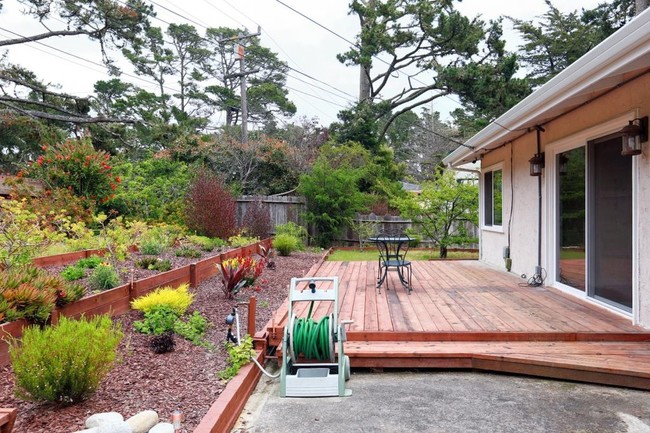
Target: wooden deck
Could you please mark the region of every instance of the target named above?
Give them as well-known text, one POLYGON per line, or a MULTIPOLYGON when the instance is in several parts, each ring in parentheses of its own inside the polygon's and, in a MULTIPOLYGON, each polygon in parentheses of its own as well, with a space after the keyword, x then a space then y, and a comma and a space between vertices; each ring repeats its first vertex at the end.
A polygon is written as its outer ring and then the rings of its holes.
MULTIPOLYGON (((339 320, 355 320, 348 328, 345 352, 351 359, 351 367, 469 368, 525 374, 623 386, 650 390, 650 331, 632 325, 631 321, 596 305, 564 294, 552 288, 527 286, 521 278, 491 268, 477 261, 413 261, 413 290, 410 296, 401 285, 395 272, 389 272, 389 290, 376 290, 377 262, 325 262, 309 271, 311 276, 339 276, 339 320)), ((277 312, 268 330, 269 344, 280 346, 287 314, 287 305, 277 312)), ((331 303, 315 304, 313 317, 318 318, 331 312, 331 303)), ((305 316, 309 304, 304 302, 294 308, 298 316, 305 316)))

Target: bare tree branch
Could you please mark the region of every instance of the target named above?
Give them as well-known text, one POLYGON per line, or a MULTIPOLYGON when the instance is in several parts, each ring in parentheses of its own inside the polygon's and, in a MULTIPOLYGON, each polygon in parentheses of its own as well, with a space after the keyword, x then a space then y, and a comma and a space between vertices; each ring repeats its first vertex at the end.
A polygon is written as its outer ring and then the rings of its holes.
POLYGON ((4 105, 12 110, 31 117, 50 120, 66 122, 77 124, 115 123, 124 123, 133 124, 137 123, 135 120, 129 119, 111 118, 102 116, 95 117, 75 116, 66 116, 34 110, 23 109, 7 101, 0 100, 0 104, 4 105))

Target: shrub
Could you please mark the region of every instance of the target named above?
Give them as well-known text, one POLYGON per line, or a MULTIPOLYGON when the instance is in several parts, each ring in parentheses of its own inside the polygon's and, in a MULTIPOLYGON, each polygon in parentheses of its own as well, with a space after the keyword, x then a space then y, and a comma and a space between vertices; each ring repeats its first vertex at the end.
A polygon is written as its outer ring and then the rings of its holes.
POLYGON ((273 240, 273 246, 277 251, 279 255, 284 256, 288 256, 294 251, 298 250, 299 239, 291 235, 287 234, 282 234, 274 236, 276 237, 273 240))
POLYGON ((233 247, 241 247, 250 245, 256 243, 260 241, 260 239, 256 237, 249 237, 241 234, 228 238, 228 243, 233 247))
POLYGON ((205 334, 207 330, 208 324, 207 320, 196 310, 193 314, 188 317, 186 321, 180 319, 175 322, 174 327, 174 332, 196 345, 207 347, 213 347, 210 343, 204 339, 205 334))
POLYGON ((187 238, 189 242, 197 246, 203 250, 209 252, 216 248, 225 246, 227 243, 220 238, 212 238, 205 236, 192 235, 187 238))
POLYGON ((235 376, 243 365, 247 364, 255 354, 252 338, 247 334, 242 340, 240 345, 237 345, 226 343, 229 357, 227 361, 228 367, 218 373, 220 378, 225 381, 229 380, 235 376))
POLYGON ((97 267, 98 265, 102 263, 102 258, 98 256, 94 255, 89 257, 78 260, 75 265, 80 268, 93 269, 97 267))
POLYGON ((153 352, 159 354, 170 352, 175 350, 175 343, 174 336, 173 332, 166 332, 160 335, 156 335, 151 338, 149 345, 153 352))
POLYGON ((29 176, 42 181, 47 192, 56 189, 68 189, 76 195, 84 199, 84 207, 89 210, 112 199, 117 188, 121 181, 120 177, 112 175, 112 168, 110 164, 110 155, 106 152, 94 149, 90 138, 76 139, 68 139, 63 143, 52 146, 43 146, 44 152, 26 171, 29 176))
POLYGON ((189 285, 185 284, 175 289, 169 287, 159 288, 148 294, 140 297, 132 301, 131 305, 133 309, 139 310, 145 313, 154 309, 158 306, 165 305, 171 308, 177 316, 182 316, 193 302, 194 295, 188 291, 189 285))
POLYGON ((202 254, 201 253, 201 252, 189 246, 182 246, 175 251, 175 255, 178 257, 193 258, 200 258, 202 254))
POLYGON ((270 234, 272 229, 270 213, 268 204, 258 201, 253 201, 248 203, 242 221, 242 227, 248 235, 260 238, 266 238, 270 234))
POLYGON ((83 268, 73 265, 68 266, 61 271, 60 274, 66 281, 74 281, 82 278, 85 276, 85 272, 83 268))
POLYGON ((308 233, 306 228, 293 222, 290 221, 286 223, 275 226, 275 236, 279 235, 286 234, 290 235, 294 237, 298 240, 297 246, 300 251, 304 250, 306 243, 307 243, 308 233))
POLYGON ((76 283, 66 285, 65 295, 63 298, 63 303, 65 304, 73 302, 78 300, 82 298, 85 293, 85 289, 83 285, 76 283))
POLYGON ((164 245, 158 241, 153 239, 149 239, 141 242, 139 246, 139 250, 142 254, 149 255, 158 255, 162 253, 164 249, 164 245))
POLYGON ((120 279, 116 271, 111 265, 102 264, 95 268, 89 279, 89 283, 90 287, 94 290, 103 291, 111 289, 118 286, 120 283, 120 279))
POLYGON ((102 380, 111 369, 116 358, 118 346, 123 336, 120 325, 112 322, 108 316, 97 316, 91 319, 72 320, 62 316, 56 326, 41 328, 32 326, 25 329, 21 341, 13 340, 9 350, 12 366, 15 376, 17 396, 28 400, 54 402, 67 405, 76 403, 89 397, 96 389, 102 380))
POLYGON ((222 180, 206 171, 201 171, 190 185, 186 199, 186 223, 189 228, 201 234, 225 239, 235 234, 236 228, 236 202, 233 196, 227 189, 222 180))
POLYGON ((134 322, 134 329, 138 332, 146 334, 161 335, 167 332, 173 331, 175 324, 179 317, 175 310, 168 305, 157 305, 144 313, 144 320, 134 322))

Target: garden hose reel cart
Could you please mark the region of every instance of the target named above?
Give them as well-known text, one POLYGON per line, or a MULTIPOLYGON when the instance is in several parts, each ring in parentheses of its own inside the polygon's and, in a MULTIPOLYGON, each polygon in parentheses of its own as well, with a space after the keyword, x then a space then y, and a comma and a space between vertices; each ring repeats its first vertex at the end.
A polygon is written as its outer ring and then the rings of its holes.
POLYGON ((343 343, 346 339, 345 326, 353 321, 338 322, 338 277, 314 277, 312 278, 292 278, 288 300, 288 313, 289 323, 285 326, 282 347, 281 384, 280 389, 281 397, 303 397, 350 396, 353 392, 344 386, 350 375, 349 357, 345 355, 343 343), (332 313, 317 320, 311 317, 314 305, 316 301, 333 303, 332 313), (294 305, 300 302, 310 302, 308 317, 296 317, 294 305))

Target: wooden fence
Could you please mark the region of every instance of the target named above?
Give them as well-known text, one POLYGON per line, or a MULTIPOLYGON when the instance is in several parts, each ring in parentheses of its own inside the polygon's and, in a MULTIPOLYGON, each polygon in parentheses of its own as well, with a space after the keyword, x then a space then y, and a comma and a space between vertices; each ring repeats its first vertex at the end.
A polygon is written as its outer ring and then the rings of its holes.
MULTIPOLYGON (((271 238, 258 243, 226 252, 183 267, 160 273, 150 277, 125 284, 84 298, 60 308, 56 308, 52 313, 50 320, 52 324, 56 324, 61 316, 76 318, 81 316, 90 317, 101 314, 120 315, 129 311, 131 300, 146 294, 157 288, 167 286, 176 287, 182 284, 187 283, 194 287, 219 273, 216 264, 224 260, 240 256, 250 256, 257 253, 260 244, 267 248, 271 248, 271 238)), ((21 320, 13 322, 0 324, 0 367, 9 364, 8 345, 6 338, 19 338, 28 322, 21 320)), ((70 263, 97 253, 97 250, 91 250, 34 259, 34 263, 38 266, 60 265, 70 263)))
POLYGON ((293 222, 300 225, 305 225, 303 215, 306 210, 306 201, 304 197, 296 196, 241 196, 237 201, 237 223, 241 226, 248 207, 252 202, 259 202, 268 207, 272 230, 270 234, 275 233, 275 226, 289 222, 293 222))

